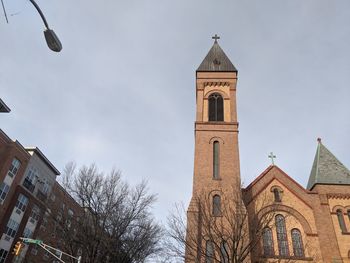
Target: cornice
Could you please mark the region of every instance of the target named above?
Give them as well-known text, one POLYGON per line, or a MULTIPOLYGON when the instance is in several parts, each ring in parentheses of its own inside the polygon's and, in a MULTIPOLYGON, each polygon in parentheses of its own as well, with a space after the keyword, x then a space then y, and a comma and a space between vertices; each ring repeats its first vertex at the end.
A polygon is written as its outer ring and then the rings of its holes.
POLYGON ((350 194, 333 193, 328 193, 330 194, 327 194, 327 198, 330 199, 350 199, 350 194))
POLYGON ((203 82, 204 86, 230 86, 230 83, 225 81, 212 81, 208 82, 204 82, 204 84, 203 82))

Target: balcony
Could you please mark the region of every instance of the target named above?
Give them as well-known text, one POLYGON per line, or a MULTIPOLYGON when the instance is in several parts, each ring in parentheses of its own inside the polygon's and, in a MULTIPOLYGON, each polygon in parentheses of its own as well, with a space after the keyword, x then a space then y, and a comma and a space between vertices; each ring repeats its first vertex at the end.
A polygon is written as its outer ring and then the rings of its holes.
POLYGON ((42 191, 38 189, 38 192, 37 190, 36 196, 40 201, 45 202, 46 202, 47 198, 47 194, 43 193, 42 191))
POLYGON ((23 186, 27 189, 28 189, 32 194, 35 188, 35 185, 30 181, 26 178, 25 179, 23 182, 23 186))

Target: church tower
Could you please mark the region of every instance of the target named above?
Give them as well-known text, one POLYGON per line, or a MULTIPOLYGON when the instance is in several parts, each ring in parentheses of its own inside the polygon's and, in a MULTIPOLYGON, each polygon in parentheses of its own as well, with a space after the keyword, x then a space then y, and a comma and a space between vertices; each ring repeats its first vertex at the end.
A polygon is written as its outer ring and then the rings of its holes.
POLYGON ((203 257, 198 244, 205 246, 205 240, 200 240, 202 235, 201 219, 203 215, 200 211, 199 201, 204 199, 211 205, 211 216, 219 216, 225 193, 240 193, 241 189, 240 180, 239 154, 238 141, 238 129, 236 97, 237 70, 219 45, 218 41, 219 37, 215 35, 213 45, 199 67, 196 72, 196 110, 195 133, 195 150, 192 198, 187 213, 187 243, 193 243, 193 246, 186 247, 186 262, 203 262, 203 257), (197 240, 190 241, 190 236, 197 237, 197 240))

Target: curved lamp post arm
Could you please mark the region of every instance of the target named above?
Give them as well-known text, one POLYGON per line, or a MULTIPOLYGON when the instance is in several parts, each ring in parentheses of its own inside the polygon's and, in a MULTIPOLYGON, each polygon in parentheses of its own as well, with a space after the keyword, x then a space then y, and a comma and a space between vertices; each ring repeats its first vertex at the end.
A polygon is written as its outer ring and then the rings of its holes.
POLYGON ((49 28, 49 26, 45 17, 40 8, 34 0, 29 0, 33 5, 36 9, 41 17, 46 28, 45 32, 44 30, 44 35, 48 46, 52 51, 59 52, 62 50, 62 45, 59 39, 53 30, 49 28))
POLYGON ((34 0, 29 0, 33 5, 36 9, 41 17, 44 23, 46 28, 49 29, 49 26, 45 17, 40 8, 34 0))

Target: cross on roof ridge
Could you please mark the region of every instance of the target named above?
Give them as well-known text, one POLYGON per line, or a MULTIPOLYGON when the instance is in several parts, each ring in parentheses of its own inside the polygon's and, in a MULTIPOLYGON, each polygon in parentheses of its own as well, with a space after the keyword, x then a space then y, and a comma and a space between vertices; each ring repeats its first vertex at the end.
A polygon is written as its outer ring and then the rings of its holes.
POLYGON ((211 38, 215 40, 215 43, 217 43, 217 40, 220 39, 220 36, 219 36, 216 34, 211 38))
POLYGON ((272 162, 272 165, 274 165, 274 160, 276 157, 276 156, 272 151, 268 156, 268 158, 270 158, 272 162))

